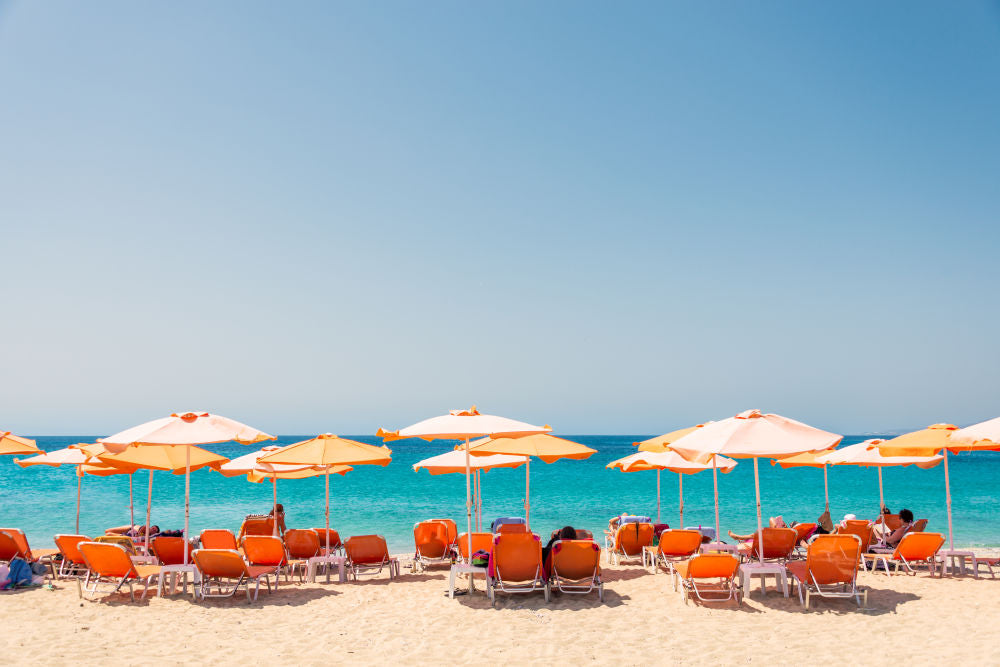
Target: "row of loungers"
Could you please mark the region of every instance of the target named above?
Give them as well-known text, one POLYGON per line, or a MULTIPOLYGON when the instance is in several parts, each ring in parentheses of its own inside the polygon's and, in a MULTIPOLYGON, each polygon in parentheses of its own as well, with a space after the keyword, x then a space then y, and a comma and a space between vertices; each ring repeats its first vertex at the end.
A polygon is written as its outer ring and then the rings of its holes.
POLYGON ((303 580, 309 565, 327 567, 336 562, 343 562, 352 577, 380 572, 387 567, 391 578, 399 575, 399 562, 390 556, 384 537, 377 535, 353 536, 342 542, 336 531, 330 530, 329 537, 330 550, 326 550, 327 536, 324 529, 289 529, 282 538, 270 535, 246 535, 239 539, 229 530, 205 530, 200 537, 201 549, 188 546, 186 557, 183 537, 153 537, 149 554, 140 554, 141 548, 125 535, 105 535, 93 539, 83 535, 56 535, 56 550, 31 551, 22 531, 15 529, 0 529, 0 563, 19 557, 31 563, 40 562, 46 565, 53 578, 64 577, 82 578, 82 591, 92 595, 100 591, 116 593, 126 586, 135 600, 133 584, 143 582, 143 599, 155 580, 161 594, 165 576, 179 572, 185 562, 193 565, 198 573, 195 595, 203 597, 231 597, 241 588, 245 589, 248 600, 256 600, 262 582, 271 591, 271 578, 276 590, 281 573, 288 580, 296 574, 303 580), (251 597, 251 583, 255 586, 251 597))

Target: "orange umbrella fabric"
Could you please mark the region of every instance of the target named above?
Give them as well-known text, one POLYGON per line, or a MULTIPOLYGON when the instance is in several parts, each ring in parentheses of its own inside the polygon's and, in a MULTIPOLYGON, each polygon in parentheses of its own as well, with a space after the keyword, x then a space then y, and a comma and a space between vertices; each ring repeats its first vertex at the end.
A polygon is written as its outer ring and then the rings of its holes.
POLYGON ((311 439, 285 446, 263 456, 258 460, 263 464, 307 465, 316 466, 343 465, 374 465, 387 466, 391 461, 391 449, 385 446, 377 446, 343 438, 333 434, 325 433, 311 439))
POLYGON ((693 432, 697 429, 705 426, 707 424, 699 424, 695 426, 677 430, 643 441, 634 444, 638 447, 638 452, 664 452, 669 451, 669 445, 678 439, 693 432))
POLYGON ((469 453, 475 456, 493 455, 498 454, 517 456, 528 456, 540 458, 543 462, 550 463, 565 458, 577 460, 586 459, 598 451, 584 445, 545 433, 519 437, 493 437, 480 439, 469 444, 469 453))
POLYGON ((43 452, 37 446, 34 440, 14 435, 10 431, 0 432, 0 455, 17 455, 40 454, 43 452))

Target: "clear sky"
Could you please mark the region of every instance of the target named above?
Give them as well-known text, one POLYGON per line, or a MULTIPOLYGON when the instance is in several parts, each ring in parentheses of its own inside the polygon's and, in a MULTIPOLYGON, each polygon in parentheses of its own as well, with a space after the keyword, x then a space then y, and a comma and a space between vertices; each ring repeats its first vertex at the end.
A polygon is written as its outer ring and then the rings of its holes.
POLYGON ((656 433, 756 407, 847 434, 1000 416, 1000 269, 1000 4, 987 2, 584 3, 580 2, 239 2, 209 3, 17 2, 0 6, 0 428, 35 434, 109 433, 177 410, 208 409, 277 433, 370 433, 476 403, 483 411, 552 425, 562 433, 656 433))

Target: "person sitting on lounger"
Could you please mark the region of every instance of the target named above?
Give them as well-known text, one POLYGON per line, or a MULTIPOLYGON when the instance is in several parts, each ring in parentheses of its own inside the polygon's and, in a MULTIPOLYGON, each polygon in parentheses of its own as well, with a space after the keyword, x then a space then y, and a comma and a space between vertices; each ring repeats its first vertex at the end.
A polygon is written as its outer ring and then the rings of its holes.
POLYGON ((542 550, 542 562, 545 563, 552 548, 557 541, 564 540, 573 540, 577 539, 576 530, 570 526, 566 526, 561 529, 553 533, 547 545, 542 550))
MULTIPOLYGON (((121 535, 135 538, 140 537, 144 537, 146 533, 146 527, 143 523, 136 525, 125 525, 106 529, 104 534, 115 535, 121 535)), ((158 535, 160 529, 155 525, 150 525, 150 536, 158 535)))
POLYGON ((914 524, 914 517, 912 512, 908 509, 901 509, 899 515, 902 525, 898 528, 890 533, 886 539, 888 545, 893 547, 897 546, 905 534, 910 531, 914 524))
MULTIPOLYGON (((744 535, 739 535, 730 530, 729 529, 728 534, 732 539, 743 542, 748 542, 752 540, 756 534, 756 531, 752 533, 744 535)), ((772 528, 788 528, 780 515, 769 519, 768 526, 772 528)))
POLYGON ((286 529, 285 520, 285 515, 283 505, 279 503, 265 516, 275 516, 275 509, 277 512, 277 516, 276 521, 279 535, 283 535, 286 529))

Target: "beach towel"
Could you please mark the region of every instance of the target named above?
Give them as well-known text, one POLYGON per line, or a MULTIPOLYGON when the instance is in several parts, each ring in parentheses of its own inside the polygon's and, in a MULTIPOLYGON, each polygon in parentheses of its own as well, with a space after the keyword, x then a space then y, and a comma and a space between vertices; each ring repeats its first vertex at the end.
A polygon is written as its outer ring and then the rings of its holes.
POLYGON ((0 582, 0 590, 6 590, 21 586, 28 586, 32 584, 32 572, 30 566, 24 559, 19 558, 15 558, 10 561, 8 574, 6 580, 0 582))

